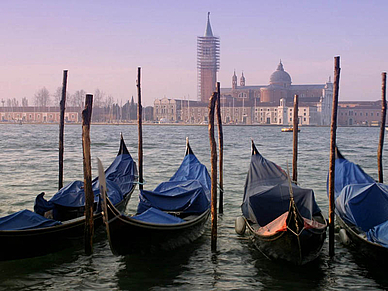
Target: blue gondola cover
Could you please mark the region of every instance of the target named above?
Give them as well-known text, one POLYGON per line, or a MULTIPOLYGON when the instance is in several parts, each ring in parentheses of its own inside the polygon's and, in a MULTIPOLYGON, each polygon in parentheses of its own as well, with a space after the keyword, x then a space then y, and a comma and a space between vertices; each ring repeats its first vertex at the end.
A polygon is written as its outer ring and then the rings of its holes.
POLYGON ((137 212, 142 213, 152 207, 165 211, 172 211, 190 213, 201 213, 207 210, 210 206, 210 195, 211 179, 205 166, 201 164, 194 154, 188 154, 185 157, 181 165, 177 171, 168 182, 164 182, 159 185, 152 191, 143 190, 140 194, 140 201, 137 212))
MULTIPOLYGON (((287 175, 278 165, 266 159, 261 154, 257 153, 251 156, 251 162, 245 185, 243 202, 241 207, 244 216, 249 220, 262 226, 267 224, 289 210, 290 200, 290 190, 287 175)), ((294 200, 301 215, 306 218, 311 219, 314 214, 321 212, 315 200, 313 189, 305 189, 293 184, 292 185, 294 200)))
POLYGON ((184 220, 164 212, 160 210, 153 207, 152 207, 138 215, 130 217, 132 218, 140 221, 149 222, 147 223, 166 224, 175 224, 184 222, 184 220))
POLYGON ((356 226, 367 234, 368 240, 387 246, 388 246, 388 186, 380 183, 375 182, 373 178, 368 175, 357 165, 345 159, 339 158, 335 160, 335 199, 336 213, 347 223, 356 226))
MULTIPOLYGON (((40 215, 28 210, 22 210, 13 214, 0 218, 0 230, 23 230, 39 228, 49 227, 62 224, 61 222, 49 219, 46 218, 40 215)), ((7 250, 2 250, 5 251, 7 250)))
POLYGON ((377 243, 387 248, 388 248, 388 221, 387 221, 375 226, 368 230, 367 235, 368 240, 372 242, 377 243))
MULTIPOLYGON (((123 154, 117 156, 115 160, 105 172, 106 176, 107 192, 109 198, 113 204, 116 204, 122 200, 124 194, 129 192, 132 187, 137 172, 136 165, 132 158, 129 154, 123 154)), ((35 202, 35 212, 39 213, 43 213, 54 208, 57 205, 68 207, 81 207, 85 205, 85 196, 82 181, 75 181, 60 189, 48 202, 44 199, 42 194, 38 195, 35 202)), ((92 188, 94 195, 94 200, 98 205, 100 201, 98 176, 92 182, 92 188)))

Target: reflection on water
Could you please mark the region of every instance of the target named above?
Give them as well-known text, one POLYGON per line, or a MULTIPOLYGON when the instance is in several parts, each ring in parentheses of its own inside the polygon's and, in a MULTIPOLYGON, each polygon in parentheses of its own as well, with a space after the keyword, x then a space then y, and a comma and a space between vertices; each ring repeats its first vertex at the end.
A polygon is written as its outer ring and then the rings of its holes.
POLYGON ((161 288, 168 288, 172 286, 177 287, 181 285, 179 282, 175 282, 175 279, 188 268, 189 260, 191 256, 195 253, 197 248, 200 247, 203 241, 199 240, 192 244, 174 251, 170 251, 163 253, 147 253, 123 256, 120 259, 120 267, 116 274, 118 281, 118 287, 123 290, 145 290, 157 286, 161 288))
MULTIPOLYGON (((382 290, 388 288, 388 280, 383 268, 372 264, 344 247, 336 240, 336 256, 329 259, 327 240, 320 259, 306 266, 298 267, 268 260, 253 247, 247 238, 236 235, 234 229, 235 218, 241 214, 240 208, 245 180, 250 160, 250 140, 254 139, 259 150, 264 156, 285 168, 287 162, 292 162, 292 135, 280 132, 280 127, 224 126, 224 189, 224 214, 218 217, 218 245, 216 254, 211 252, 209 225, 203 237, 191 245, 168 253, 140 254, 122 257, 116 257, 112 255, 103 230, 96 236, 93 255, 85 257, 82 247, 38 258, 8 262, 0 262, 0 290, 72 290, 76 289, 103 290, 158 290, 162 289, 205 290, 332 290, 345 289, 382 290)), ((56 191, 58 175, 58 125, 0 125, 0 167, 1 171, 0 186, 0 216, 25 208, 32 209, 36 195, 44 191, 49 199, 56 191)), ((161 182, 169 178, 175 172, 184 156, 186 135, 190 138, 190 143, 199 160, 210 169, 210 156, 207 126, 144 126, 143 132, 144 146, 144 177, 146 181, 145 189, 153 189, 161 182)), ((326 189, 330 128, 322 127, 302 127, 299 137, 298 180, 303 187, 314 189, 318 203, 324 213, 328 212, 326 189)), ((338 128, 337 143, 343 154, 354 162, 360 164, 368 174, 377 179, 377 148, 379 128, 338 128)), ((133 125, 105 126, 91 125, 93 178, 98 173, 94 157, 99 157, 106 166, 115 157, 119 144, 120 132, 122 132, 132 156, 137 160, 137 127, 133 125)), ((81 125, 73 125, 65 127, 64 183, 83 179, 81 125)), ((138 199, 136 189, 126 211, 131 214, 136 210, 138 199)), ((384 147, 383 165, 387 164, 387 147, 384 147)), ((388 172, 384 171, 386 181, 388 172)))
POLYGON ((255 279, 262 284, 264 289, 279 290, 293 290, 297 289, 310 290, 316 290, 323 285, 323 281, 325 274, 323 267, 324 261, 320 258, 310 264, 302 266, 291 266, 290 264, 276 261, 272 261, 268 259, 255 249, 253 245, 250 245, 251 254, 253 261, 253 263, 257 270, 255 275, 255 279), (287 272, 283 271, 287 268, 287 272))

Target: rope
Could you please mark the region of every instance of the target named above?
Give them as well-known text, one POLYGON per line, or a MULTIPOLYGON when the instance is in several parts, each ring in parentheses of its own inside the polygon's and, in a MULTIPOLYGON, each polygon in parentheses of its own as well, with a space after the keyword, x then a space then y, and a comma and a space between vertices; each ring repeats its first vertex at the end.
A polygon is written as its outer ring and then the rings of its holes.
POLYGON ((295 223, 296 229, 296 231, 299 235, 299 227, 297 217, 296 207, 295 205, 293 191, 292 186, 291 179, 289 175, 289 171, 288 162, 287 160, 287 175, 289 186, 290 197, 290 201, 292 209, 294 216, 295 223))
POLYGON ((143 182, 136 181, 132 182, 133 184, 144 185, 146 184, 146 182, 144 179, 143 182))

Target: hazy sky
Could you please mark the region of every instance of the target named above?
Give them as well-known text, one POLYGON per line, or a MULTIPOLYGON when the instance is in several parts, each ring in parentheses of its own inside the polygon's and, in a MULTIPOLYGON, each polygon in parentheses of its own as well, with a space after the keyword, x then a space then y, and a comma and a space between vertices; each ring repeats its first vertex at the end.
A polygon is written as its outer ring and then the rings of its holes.
POLYGON ((326 82, 333 73, 334 56, 341 56, 340 100, 379 100, 381 96, 381 72, 388 70, 388 47, 387 26, 388 1, 310 1, 260 1, 228 0, 218 1, 129 1, 78 1, 37 1, 0 0, 0 14, 0 99, 28 97, 31 105, 35 93, 44 86, 52 93, 61 85, 64 69, 69 70, 68 91, 72 93, 81 89, 91 93, 97 88, 124 102, 132 96, 136 97, 136 85, 137 67, 142 66, 142 88, 143 104, 152 105, 155 98, 197 98, 197 81, 196 56, 197 36, 203 35, 206 26, 207 12, 211 12, 211 23, 214 34, 220 37, 220 69, 218 77, 222 87, 230 87, 234 68, 239 77, 244 70, 247 85, 266 85, 281 59, 294 84, 317 84, 326 82))

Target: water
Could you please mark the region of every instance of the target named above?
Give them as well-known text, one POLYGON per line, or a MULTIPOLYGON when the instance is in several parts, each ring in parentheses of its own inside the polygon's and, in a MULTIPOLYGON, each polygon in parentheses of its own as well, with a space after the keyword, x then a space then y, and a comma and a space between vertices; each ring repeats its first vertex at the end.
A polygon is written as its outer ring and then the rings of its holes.
MULTIPOLYGON (((265 157, 286 168, 287 161, 292 164, 292 133, 280 133, 280 127, 248 126, 224 127, 224 183, 225 193, 224 214, 218 217, 218 250, 213 254, 210 249, 210 231, 209 226, 203 236, 191 245, 168 253, 144 254, 116 257, 111 254, 104 232, 100 230, 95 240, 93 256, 85 256, 82 248, 76 248, 38 258, 6 262, 0 262, 0 290, 162 290, 166 289, 193 290, 203 289, 208 290, 330 290, 346 289, 383 290, 388 288, 388 279, 384 270, 361 258, 341 245, 337 238, 335 245, 336 254, 334 258, 328 257, 328 241, 326 240, 321 257, 308 266, 297 267, 270 261, 257 252, 246 238, 236 235, 234 229, 234 219, 241 214, 240 207, 245 179, 250 159, 250 139, 255 140, 258 149, 265 157)), ((56 192, 58 180, 58 125, 0 125, 0 217, 25 208, 32 210, 35 196, 44 190, 48 199, 56 192)), ((144 150, 144 177, 146 181, 145 189, 153 189, 156 185, 170 177, 178 167, 184 155, 186 135, 190 138, 191 145, 198 158, 210 169, 210 153, 207 126, 167 126, 143 126, 144 150)), ((326 182, 329 159, 329 147, 330 127, 303 127, 299 135, 298 180, 301 185, 315 189, 317 201, 324 213, 328 214, 328 200, 326 196, 326 182)), ((337 143, 345 157, 361 165, 368 174, 377 179, 377 149, 379 134, 379 128, 339 128, 337 132, 337 143)), ((114 158, 119 146, 119 133, 123 132, 129 151, 137 161, 137 127, 133 125, 91 125, 91 145, 93 177, 97 174, 96 156, 107 167, 114 158)), ((65 132, 64 184, 83 179, 82 160, 82 131, 80 125, 66 125, 65 132)), ((130 213, 135 211, 138 199, 136 189, 126 210, 130 213)), ((383 164, 387 165, 388 151, 384 151, 383 164)), ((388 179, 386 171, 384 179, 388 179)))

